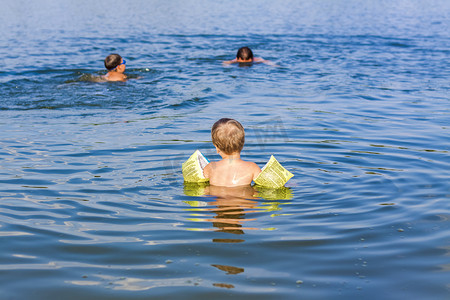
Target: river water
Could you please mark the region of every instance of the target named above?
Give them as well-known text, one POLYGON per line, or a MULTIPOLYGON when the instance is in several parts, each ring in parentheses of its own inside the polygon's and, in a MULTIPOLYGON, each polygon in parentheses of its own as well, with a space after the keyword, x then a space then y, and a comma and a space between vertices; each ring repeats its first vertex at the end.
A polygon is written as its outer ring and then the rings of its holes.
POLYGON ((449 102, 450 54, 450 5, 448 1, 241 1, 3 1, 0 43, 0 299, 432 299, 448 299, 450 286, 450 185, 450 107, 449 102), (239 120, 246 129, 246 143, 242 156, 262 167, 272 154, 295 176, 280 190, 268 190, 249 187, 230 191, 211 187, 184 185, 180 165, 198 148, 211 160, 219 160, 210 141, 210 127, 222 116, 239 120), (92 79, 105 74, 103 60, 109 53, 120 53, 127 61, 128 82, 99 84, 92 79), (251 46, 255 55, 271 61, 277 65, 225 66, 220 62, 232 59, 240 46, 251 46))

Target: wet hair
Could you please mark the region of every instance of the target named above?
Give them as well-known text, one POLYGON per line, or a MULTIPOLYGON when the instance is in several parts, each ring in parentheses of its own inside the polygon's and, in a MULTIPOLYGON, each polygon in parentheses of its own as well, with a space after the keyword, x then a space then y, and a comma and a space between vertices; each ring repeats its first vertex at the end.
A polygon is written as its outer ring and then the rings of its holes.
POLYGON ((244 60, 249 60, 249 59, 253 60, 253 55, 252 50, 248 47, 242 47, 238 49, 236 57, 239 59, 244 60))
POLYGON ((111 54, 107 56, 104 61, 105 68, 110 71, 114 70, 118 66, 120 65, 122 61, 122 57, 118 54, 111 54))
POLYGON ((223 118, 214 123, 211 130, 211 135, 213 144, 220 150, 226 154, 230 155, 231 154, 242 151, 245 141, 245 132, 243 127, 237 120, 227 118, 223 118))

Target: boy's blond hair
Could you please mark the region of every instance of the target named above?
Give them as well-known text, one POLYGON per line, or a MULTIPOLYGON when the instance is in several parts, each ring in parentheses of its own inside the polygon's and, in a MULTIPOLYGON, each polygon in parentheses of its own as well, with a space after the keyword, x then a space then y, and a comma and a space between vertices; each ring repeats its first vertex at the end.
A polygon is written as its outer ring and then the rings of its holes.
POLYGON ((245 132, 243 127, 237 120, 227 118, 223 118, 215 122, 211 130, 212 142, 217 148, 226 154, 230 155, 231 154, 242 151, 245 141, 245 132))

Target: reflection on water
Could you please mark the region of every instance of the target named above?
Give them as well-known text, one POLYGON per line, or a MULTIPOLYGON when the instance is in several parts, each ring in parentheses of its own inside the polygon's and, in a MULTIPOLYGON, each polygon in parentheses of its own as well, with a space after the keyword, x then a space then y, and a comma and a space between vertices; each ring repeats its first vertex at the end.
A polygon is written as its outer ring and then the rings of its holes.
MULTIPOLYGON (((282 211, 281 204, 278 200, 292 199, 292 191, 288 188, 284 187, 276 189, 272 189, 255 186, 225 187, 209 185, 206 183, 184 183, 184 192, 186 196, 202 197, 203 200, 188 200, 184 202, 195 208, 188 209, 189 211, 196 212, 190 215, 196 218, 189 218, 189 220, 199 222, 211 222, 215 231, 229 233, 239 235, 243 235, 245 230, 253 230, 264 229, 251 226, 244 226, 247 222, 256 221, 255 214, 265 212, 282 211), (202 196, 212 196, 213 201, 202 201, 210 198, 202 196), (261 202, 261 199, 271 200, 261 202)), ((243 242, 243 239, 225 239, 214 238, 213 242, 230 243, 234 243, 243 242)), ((264 230, 273 230, 277 228, 269 227, 264 230)), ((273 217, 281 214, 270 214, 273 217)), ((191 229, 194 230, 203 230, 201 229, 191 229)))
MULTIPOLYGON (((221 187, 206 185, 198 185, 196 189, 194 185, 190 184, 187 187, 185 184, 185 192, 188 191, 187 195, 192 195, 193 188, 195 190, 194 194, 199 196, 204 195, 213 196, 213 200, 207 203, 198 201, 184 201, 192 206, 199 205, 196 209, 189 209, 196 212, 196 216, 202 216, 199 218, 191 218, 192 221, 207 222, 211 222, 216 231, 237 234, 244 234, 244 230, 253 230, 258 229, 253 227, 243 227, 244 222, 254 221, 256 218, 248 218, 247 214, 259 212, 256 194, 256 190, 251 186, 233 187, 221 187), (207 213, 205 214, 197 215, 200 213, 207 213), (200 205, 204 205, 202 208, 200 205)), ((214 242, 223 242, 234 243, 244 241, 239 239, 215 239, 214 242)))
POLYGON ((216 207, 208 210, 216 214, 213 218, 206 220, 212 222, 213 226, 217 228, 217 231, 238 234, 244 234, 244 229, 249 230, 253 230, 258 229, 253 227, 243 227, 244 222, 255 221, 255 218, 246 218, 247 214, 251 214, 259 211, 257 208, 259 202, 249 199, 257 199, 255 196, 255 191, 252 186, 235 187, 231 188, 214 186, 208 186, 204 189, 206 194, 217 198, 209 204, 216 207))
POLYGON ((256 185, 250 186, 230 188, 211 186, 207 183, 194 183, 184 182, 184 194, 187 196, 192 196, 196 197, 208 195, 220 197, 225 198, 233 198, 256 199, 261 198, 265 200, 289 200, 293 198, 293 194, 291 188, 286 187, 274 188, 268 188, 256 185))
POLYGON ((83 280, 78 280, 68 281, 66 282, 78 286, 103 286, 116 291, 144 291, 155 288, 189 286, 197 286, 202 281, 197 278, 192 278, 188 277, 184 278, 159 279, 133 278, 118 276, 113 276, 97 274, 92 278, 84 277, 83 280))
POLYGON ((255 189, 257 192, 258 197, 262 198, 266 200, 289 200, 293 198, 292 190, 291 189, 286 187, 274 188, 268 188, 255 185, 255 189))
POLYGON ((237 274, 242 273, 244 272, 244 268, 232 267, 234 266, 221 265, 213 264, 212 266, 217 268, 218 269, 223 271, 226 272, 227 275, 233 275, 237 274))
MULTIPOLYGON (((212 264, 211 266, 212 266, 222 271, 226 272, 226 275, 236 275, 244 272, 244 268, 237 267, 225 265, 212 264)), ((234 288, 236 287, 232 284, 226 283, 213 283, 213 286, 221 288, 225 288, 229 289, 234 288)))
POLYGON ((234 285, 230 284, 222 283, 214 283, 213 286, 222 288, 226 288, 231 289, 229 288, 234 288, 234 285))

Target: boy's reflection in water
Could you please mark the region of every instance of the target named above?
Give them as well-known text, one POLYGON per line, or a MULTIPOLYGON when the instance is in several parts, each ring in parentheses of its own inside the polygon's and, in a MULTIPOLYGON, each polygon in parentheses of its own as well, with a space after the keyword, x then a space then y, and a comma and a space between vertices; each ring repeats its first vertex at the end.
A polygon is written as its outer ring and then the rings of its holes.
MULTIPOLYGON (((244 218, 247 213, 259 212, 260 210, 256 209, 258 202, 250 199, 257 199, 256 195, 256 191, 252 186, 228 187, 214 186, 210 185, 205 188, 205 194, 216 197, 215 201, 208 203, 212 206, 213 204, 215 207, 206 209, 216 214, 213 218, 207 220, 212 222, 213 226, 217 228, 219 232, 225 232, 235 234, 244 234, 244 230, 253 230, 258 229, 253 227, 243 227, 243 223, 247 221, 254 221, 255 219, 244 218)), ((234 242, 230 240, 215 239, 214 242, 225 242, 223 241, 234 242)))
MULTIPOLYGON (((245 230, 258 229, 251 227, 243 227, 243 222, 257 220, 253 218, 245 218, 246 213, 258 212, 257 208, 258 202, 250 199, 257 199, 256 194, 256 190, 251 186, 231 187, 205 186, 205 195, 215 196, 215 201, 209 202, 210 207, 204 210, 216 213, 212 219, 206 219, 206 221, 210 221, 217 230, 215 231, 243 235, 245 230)), ((224 272, 228 275, 236 275, 244 272, 244 268, 227 265, 212 264, 212 266, 224 272)), ((221 282, 217 282, 212 285, 218 288, 232 289, 236 287, 233 284, 221 282)), ((228 243, 235 243, 245 241, 241 239, 227 239, 213 239, 213 242, 228 243)))
MULTIPOLYGON (((199 200, 188 201, 183 201, 196 208, 187 209, 191 211, 214 213, 214 216, 203 216, 189 219, 192 221, 211 222, 218 232, 225 232, 240 235, 244 234, 244 230, 256 230, 260 228, 245 226, 244 222, 255 221, 257 218, 248 218, 248 214, 255 213, 281 211, 279 199, 287 200, 292 198, 292 193, 290 189, 285 187, 277 189, 270 189, 254 186, 225 187, 209 185, 206 183, 201 184, 185 183, 184 188, 184 195, 198 197, 199 200), (204 198, 201 196, 212 196, 213 200, 209 202, 200 200, 201 199, 212 199, 210 198, 204 198)), ((231 243, 242 242, 245 240, 239 239, 225 239, 215 238, 213 242, 224 242, 231 243)), ((265 230, 271 230, 275 228, 265 228, 265 230)), ((204 229, 196 228, 195 230, 206 230, 204 229)), ((199 214, 193 214, 193 216, 199 216, 199 214)))
MULTIPOLYGON (((212 222, 216 232, 223 232, 238 235, 243 235, 245 230, 255 230, 260 228, 245 226, 244 223, 250 221, 255 221, 257 218, 247 218, 246 214, 258 212, 271 212, 280 210, 278 199, 292 199, 292 194, 289 188, 284 188, 276 190, 270 189, 264 189, 251 186, 229 187, 214 186, 205 184, 193 184, 185 183, 184 192, 187 196, 214 196, 213 200, 209 202, 203 201, 184 201, 195 208, 188 209, 191 211, 213 213, 213 216, 196 218, 191 220, 203 222, 212 222), (270 201, 261 203, 261 198, 270 201)), ((229 265, 217 264, 211 264, 211 266, 226 273, 226 275, 237 275, 245 272, 244 268, 229 265)), ((237 243, 244 242, 244 239, 216 238, 212 242, 227 243, 237 243)), ((231 289, 236 287, 233 284, 221 282, 217 282, 212 285, 219 288, 231 289)))
MULTIPOLYGON (((206 185, 185 184, 184 191, 187 196, 213 196, 212 201, 208 202, 198 201, 184 201, 197 208, 188 210, 199 212, 203 212, 214 213, 210 216, 205 216, 198 218, 191 219, 191 220, 205 222, 211 222, 217 232, 225 232, 240 235, 244 234, 244 230, 254 230, 258 228, 244 226, 244 222, 257 220, 254 218, 246 218, 246 214, 264 211, 258 207, 259 204, 256 189, 250 185, 235 187, 227 187, 206 185)), ((242 242, 245 240, 239 239, 225 239, 215 238, 213 242, 232 243, 242 242)))

